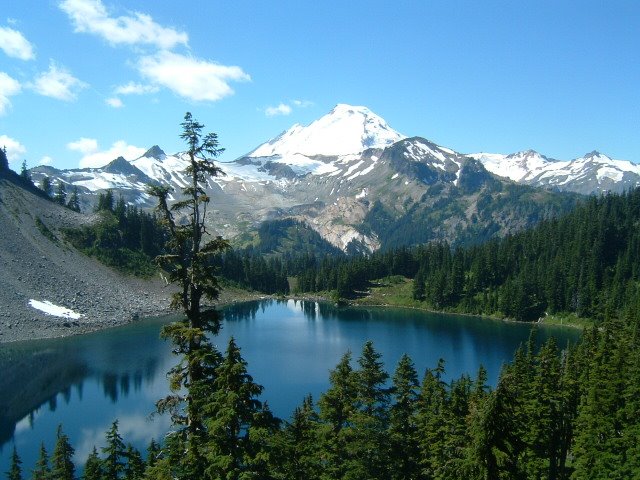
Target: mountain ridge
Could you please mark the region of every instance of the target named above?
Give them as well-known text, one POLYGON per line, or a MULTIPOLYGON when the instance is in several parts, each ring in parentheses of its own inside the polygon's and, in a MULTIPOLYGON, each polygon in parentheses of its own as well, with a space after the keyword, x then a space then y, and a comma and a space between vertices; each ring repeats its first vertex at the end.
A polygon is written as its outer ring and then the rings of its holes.
MULTIPOLYGON (((373 251, 384 247, 388 227, 377 220, 368 222, 377 203, 394 219, 389 225, 402 221, 404 232, 410 222, 422 225, 429 235, 406 235, 419 241, 440 240, 455 242, 457 238, 470 238, 469 232, 491 232, 502 235, 524 227, 540 218, 527 210, 525 222, 513 215, 520 207, 508 203, 520 201, 525 197, 544 212, 543 216, 561 213, 567 207, 551 193, 541 193, 512 187, 509 175, 492 168, 491 161, 505 165, 518 164, 525 177, 536 166, 550 164, 551 160, 532 151, 511 155, 487 154, 481 158, 463 154, 421 137, 408 137, 394 130, 382 119, 367 108, 340 104, 327 114, 305 127, 297 125, 232 162, 218 162, 226 175, 209 179, 206 188, 216 213, 213 231, 228 238, 242 238, 245 232, 257 229, 262 221, 292 218, 309 226, 340 250, 373 251), (498 209, 502 213, 484 212, 485 208, 498 209), (550 202, 554 205, 549 211, 545 206, 550 202), (425 204, 437 211, 427 211, 425 204), (428 226, 423 225, 426 218, 430 219, 428 226)), ((189 162, 179 154, 168 155, 155 144, 144 155, 132 160, 117 159, 101 169, 54 171, 38 167, 31 171, 37 182, 45 175, 55 174, 55 180, 78 186, 86 209, 90 208, 100 193, 109 188, 133 205, 149 209, 155 206, 154 199, 145 193, 147 183, 161 184, 174 188, 170 201, 175 201, 188 182, 183 173, 189 162)), ((550 183, 550 189, 558 191, 564 186, 550 183)), ((536 186, 532 180, 526 187, 536 186)))

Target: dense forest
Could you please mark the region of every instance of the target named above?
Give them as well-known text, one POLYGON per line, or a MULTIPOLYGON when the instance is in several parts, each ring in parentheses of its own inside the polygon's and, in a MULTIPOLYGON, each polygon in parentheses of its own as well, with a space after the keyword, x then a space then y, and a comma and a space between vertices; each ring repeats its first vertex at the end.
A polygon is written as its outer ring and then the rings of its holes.
MULTIPOLYGON (((396 275, 413 279, 413 297, 427 309, 491 315, 525 321, 536 320, 545 314, 570 313, 600 321, 619 312, 622 306, 633 302, 637 294, 637 283, 640 279, 640 188, 621 195, 613 194, 588 198, 570 213, 560 218, 543 221, 532 229, 477 245, 454 248, 443 242, 376 252, 367 256, 360 255, 348 256, 330 249, 293 220, 267 223, 258 231, 258 245, 237 249, 227 249, 210 259, 218 275, 235 285, 268 294, 335 292, 336 297, 350 299, 364 294, 374 280, 396 275), (288 229, 297 233, 287 236, 295 248, 282 250, 281 234, 288 229), (315 245, 324 248, 321 253, 316 252, 315 245)), ((139 273, 150 274, 154 272, 152 258, 161 252, 166 233, 156 217, 114 199, 109 193, 101 195, 98 207, 104 218, 97 225, 67 232, 68 239, 76 246, 110 264, 139 273)))
POLYGON ((433 243, 411 248, 406 247, 384 252, 377 252, 367 257, 349 257, 307 258, 288 265, 294 268, 287 273, 299 276, 297 288, 303 292, 336 290, 341 297, 351 297, 368 288, 372 280, 399 274, 414 280, 414 298, 423 302, 426 308, 481 314, 490 314, 520 320, 534 320, 547 313, 570 312, 600 321, 619 312, 622 307, 637 299, 640 276, 640 188, 624 194, 590 197, 569 214, 561 218, 544 221, 532 229, 500 239, 493 239, 480 245, 453 249, 447 243, 433 243))

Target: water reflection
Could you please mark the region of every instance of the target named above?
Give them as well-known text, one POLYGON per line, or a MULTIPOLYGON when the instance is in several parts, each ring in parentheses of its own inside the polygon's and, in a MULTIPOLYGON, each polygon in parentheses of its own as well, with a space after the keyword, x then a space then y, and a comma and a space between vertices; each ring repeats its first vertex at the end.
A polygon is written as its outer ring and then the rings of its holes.
MULTIPOLYGON (((229 337, 235 336, 254 379, 265 387, 263 397, 279 417, 287 418, 308 392, 316 398, 327 389, 329 372, 348 349, 357 358, 365 341, 371 340, 382 355, 387 371, 392 372, 403 352, 411 356, 419 372, 435 367, 440 357, 446 359, 446 379, 457 378, 464 372, 474 376, 481 363, 487 368, 490 383, 495 384, 502 363, 509 360, 520 342, 527 340, 531 327, 453 315, 440 315, 404 309, 374 308, 337 308, 333 304, 309 301, 269 300, 232 304, 222 311, 223 324, 221 334, 213 340, 222 351, 229 337)), ((7 471, 10 448, 3 448, 12 438, 23 460, 25 472, 34 465, 40 440, 52 452, 56 427, 61 422, 76 449, 76 460, 82 463, 95 444, 99 449, 104 443, 104 434, 113 420, 118 419, 122 437, 144 451, 150 438, 160 439, 169 428, 169 419, 164 416, 149 420, 155 401, 167 394, 166 372, 176 363, 169 344, 159 339, 160 326, 167 321, 155 319, 85 336, 0 346, 0 466, 0 472, 7 471)), ((542 328, 539 343, 552 335, 559 336, 559 345, 579 337, 577 331, 542 328)))
MULTIPOLYGON (((55 417, 66 426, 78 421, 71 416, 57 414, 61 410, 76 409, 77 405, 83 404, 86 390, 91 391, 89 401, 95 402, 95 389, 110 404, 115 405, 135 394, 139 397, 144 388, 158 377, 158 370, 168 356, 167 345, 158 338, 159 323, 156 319, 130 328, 125 334, 119 329, 110 330, 84 336, 0 345, 0 393, 0 448, 21 431, 34 429, 37 417, 44 417, 43 410, 50 413, 49 417, 55 417), (156 325, 155 335, 138 335, 147 330, 149 322, 156 325)), ((144 413, 143 420, 148 417, 149 411, 144 413)))

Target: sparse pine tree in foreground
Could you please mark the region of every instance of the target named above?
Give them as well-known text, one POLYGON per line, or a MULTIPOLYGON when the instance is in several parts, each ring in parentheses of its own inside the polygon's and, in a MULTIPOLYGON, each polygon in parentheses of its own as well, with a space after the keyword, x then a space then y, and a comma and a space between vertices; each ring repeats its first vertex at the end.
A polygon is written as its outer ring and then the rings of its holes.
POLYGON ((217 367, 221 364, 222 357, 210 341, 207 335, 216 334, 220 328, 217 310, 202 308, 203 298, 212 301, 217 299, 220 290, 214 269, 209 260, 210 256, 227 248, 228 244, 221 237, 205 238, 208 232, 206 226, 207 207, 210 201, 204 189, 207 179, 222 173, 212 160, 223 152, 215 133, 202 134, 204 126, 193 119, 191 114, 187 113, 184 118, 181 137, 187 144, 187 150, 183 154, 190 163, 185 171, 190 180, 190 185, 182 189, 183 199, 168 207, 169 188, 160 186, 149 187, 149 192, 158 198, 158 209, 169 232, 168 253, 157 258, 158 262, 169 274, 169 280, 180 288, 174 296, 170 306, 184 313, 185 318, 166 326, 161 334, 173 342, 175 353, 181 356, 180 363, 170 371, 170 384, 173 394, 158 402, 158 410, 171 412, 174 425, 179 428, 174 440, 184 452, 180 458, 183 464, 180 469, 184 476, 201 477, 206 466, 201 446, 206 442, 206 430, 203 417, 203 408, 213 392, 213 381, 217 367), (186 223, 178 220, 187 218, 186 223))

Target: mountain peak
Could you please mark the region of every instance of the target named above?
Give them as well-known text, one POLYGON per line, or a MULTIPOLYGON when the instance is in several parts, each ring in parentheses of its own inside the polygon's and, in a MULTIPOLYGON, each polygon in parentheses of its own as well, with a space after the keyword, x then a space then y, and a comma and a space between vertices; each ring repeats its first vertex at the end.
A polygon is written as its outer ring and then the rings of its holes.
POLYGON ((604 155, 602 154, 596 150, 593 151, 586 154, 585 154, 583 158, 588 159, 596 158, 601 157, 604 155))
POLYGON ((102 171, 115 174, 131 175, 133 174, 138 175, 142 175, 142 172, 137 168, 121 156, 119 156, 104 167, 103 166, 102 171))
POLYGON ((166 156, 165 152, 157 145, 153 145, 150 149, 147 150, 143 156, 143 157, 152 158, 159 160, 163 160, 166 156))
POLYGON ((250 157, 263 157, 301 154, 306 156, 323 155, 328 156, 354 154, 359 153, 369 148, 384 148, 406 137, 393 129, 380 117, 364 106, 354 106, 346 104, 338 104, 327 114, 316 120, 307 126, 295 125, 277 137, 260 146, 249 154, 250 157))

